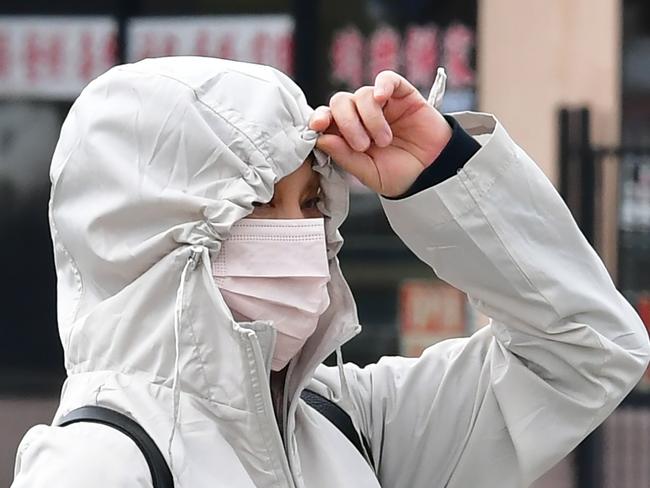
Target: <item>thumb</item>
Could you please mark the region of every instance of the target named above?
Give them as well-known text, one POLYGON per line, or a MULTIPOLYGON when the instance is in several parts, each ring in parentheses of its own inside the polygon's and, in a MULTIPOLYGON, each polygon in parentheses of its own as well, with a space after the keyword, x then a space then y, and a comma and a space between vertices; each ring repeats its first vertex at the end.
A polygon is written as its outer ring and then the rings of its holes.
POLYGON ((368 154, 356 151, 349 146, 342 136, 335 134, 323 134, 317 139, 316 147, 329 155, 338 166, 354 176, 365 185, 377 192, 381 192, 381 180, 376 166, 373 160, 368 154))

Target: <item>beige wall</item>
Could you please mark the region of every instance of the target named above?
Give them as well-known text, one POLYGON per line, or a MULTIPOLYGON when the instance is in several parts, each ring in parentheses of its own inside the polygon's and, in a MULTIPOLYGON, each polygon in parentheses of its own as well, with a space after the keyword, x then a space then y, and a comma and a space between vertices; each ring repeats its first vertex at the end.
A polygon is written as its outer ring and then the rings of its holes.
MULTIPOLYGON (((513 137, 538 163, 553 182, 557 184, 558 178, 557 156, 557 109, 564 105, 588 105, 592 111, 592 133, 594 141, 600 144, 616 143, 619 139, 620 112, 621 0, 479 0, 478 39, 479 106, 481 110, 495 113, 513 137)), ((602 218, 597 246, 611 271, 615 269, 615 211, 602 218)), ((608 202, 615 201, 616 176, 610 172, 606 177, 607 184, 603 191, 608 202)))

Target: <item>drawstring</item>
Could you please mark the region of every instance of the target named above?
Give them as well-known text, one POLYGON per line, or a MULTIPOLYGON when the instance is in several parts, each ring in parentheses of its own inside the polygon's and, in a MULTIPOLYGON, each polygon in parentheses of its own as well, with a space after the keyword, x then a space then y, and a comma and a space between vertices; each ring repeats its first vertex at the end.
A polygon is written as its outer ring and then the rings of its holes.
POLYGON ((175 436, 180 410, 180 330, 182 323, 182 317, 184 301, 185 287, 188 271, 193 271, 196 267, 202 253, 202 249, 194 245, 181 274, 180 283, 177 292, 175 304, 174 319, 174 332, 175 350, 174 373, 172 388, 173 404, 172 403, 173 415, 172 429, 169 437, 167 451, 170 464, 170 470, 174 473, 172 450, 172 444, 175 436))
POLYGON ((342 393, 342 398, 343 402, 349 406, 353 403, 350 400, 348 385, 344 370, 341 347, 336 347, 336 354, 337 364, 342 393))
POLYGON ((433 84, 428 97, 427 103, 437 109, 439 109, 445 92, 446 86, 447 76, 444 68, 440 66, 437 70, 436 77, 433 84))

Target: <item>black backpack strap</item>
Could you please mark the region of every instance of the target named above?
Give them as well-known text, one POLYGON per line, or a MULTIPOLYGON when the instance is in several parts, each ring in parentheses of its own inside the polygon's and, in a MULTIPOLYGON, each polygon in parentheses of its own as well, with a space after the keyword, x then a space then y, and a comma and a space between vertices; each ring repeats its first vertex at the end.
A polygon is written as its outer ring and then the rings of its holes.
POLYGON ((148 465, 153 483, 153 488, 174 488, 173 478, 167 462, 153 440, 137 422, 123 414, 108 408, 99 406, 84 406, 71 411, 59 420, 57 425, 63 427, 70 424, 84 421, 98 423, 112 427, 131 438, 143 454, 148 465))
POLYGON ((350 417, 345 411, 333 402, 325 397, 311 390, 303 390, 301 397, 308 405, 316 410, 338 428, 355 447, 365 459, 367 454, 374 470, 374 465, 369 444, 366 438, 356 430, 350 417))

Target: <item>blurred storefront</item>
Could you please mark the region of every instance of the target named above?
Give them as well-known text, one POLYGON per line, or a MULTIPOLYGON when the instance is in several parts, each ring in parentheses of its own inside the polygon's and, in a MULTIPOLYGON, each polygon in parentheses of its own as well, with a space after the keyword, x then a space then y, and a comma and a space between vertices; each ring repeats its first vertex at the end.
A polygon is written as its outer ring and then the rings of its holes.
MULTIPOLYGON (((383 68, 404 72, 426 95, 438 65, 446 65, 450 79, 444 109, 448 111, 476 108, 475 36, 476 1, 463 1, 436 8, 424 1, 394 2, 376 0, 363 2, 311 2, 308 9, 303 2, 190 2, 182 6, 171 2, 111 2, 78 11, 74 2, 25 9, 24 4, 8 5, 0 18, 0 104, 1 158, 8 163, 0 177, 5 210, 0 215, 8 235, 40 235, 30 241, 40 261, 29 270, 17 262, 8 262, 9 272, 24 280, 14 288, 16 295, 7 325, 11 337, 1 346, 0 359, 6 377, 21 377, 11 387, 28 387, 25 376, 40 378, 37 387, 48 377, 58 386, 63 375, 56 331, 53 276, 45 210, 48 193, 47 169, 59 126, 74 99, 88 81, 120 61, 132 62, 147 57, 174 55, 214 56, 274 65, 299 81, 312 105, 324 104, 336 90, 352 90, 371 81, 383 68), (18 204, 21 193, 30 205, 18 204), (30 300, 21 299, 29 288, 30 300)), ((343 230, 347 242, 341 255, 342 266, 357 298, 362 323, 366 326, 362 337, 347 347, 347 358, 365 365, 382 355, 400 353, 400 315, 417 312, 418 302, 408 301, 409 310, 399 309, 399 292, 403 279, 436 280, 431 271, 411 255, 389 228, 377 198, 352 180, 351 214, 343 230)), ((13 247, 26 245, 13 239, 3 242, 5 257, 17 253, 13 247)), ((459 332, 467 332, 462 323, 459 332)), ((434 334, 428 340, 441 339, 434 334)))
MULTIPOLYGON (((181 3, 168 1, 28 2, 8 0, 0 7, 0 224, 7 239, 0 240, 6 286, 2 286, 5 313, 2 323, 5 338, 0 344, 0 412, 0 423, 15 426, 0 444, 0 485, 8 485, 15 446, 28 425, 49 420, 65 373, 56 322, 54 269, 47 219, 49 188, 48 168, 61 124, 74 99, 89 81, 115 64, 156 56, 179 55, 213 56, 274 65, 298 81, 313 106, 326 103, 336 90, 353 90, 371 81, 383 69, 395 69, 406 75, 427 95, 438 65, 447 66, 449 81, 444 110, 476 109, 476 0, 465 0, 440 6, 419 0, 396 2, 377 0, 316 2, 286 1, 190 1, 181 3)), ((364 333, 345 348, 346 359, 365 365, 386 354, 417 353, 426 345, 449 336, 468 333, 465 295, 438 281, 428 267, 419 262, 391 231, 376 197, 352 180, 351 213, 342 231, 347 241, 339 259, 356 297, 364 333)))

